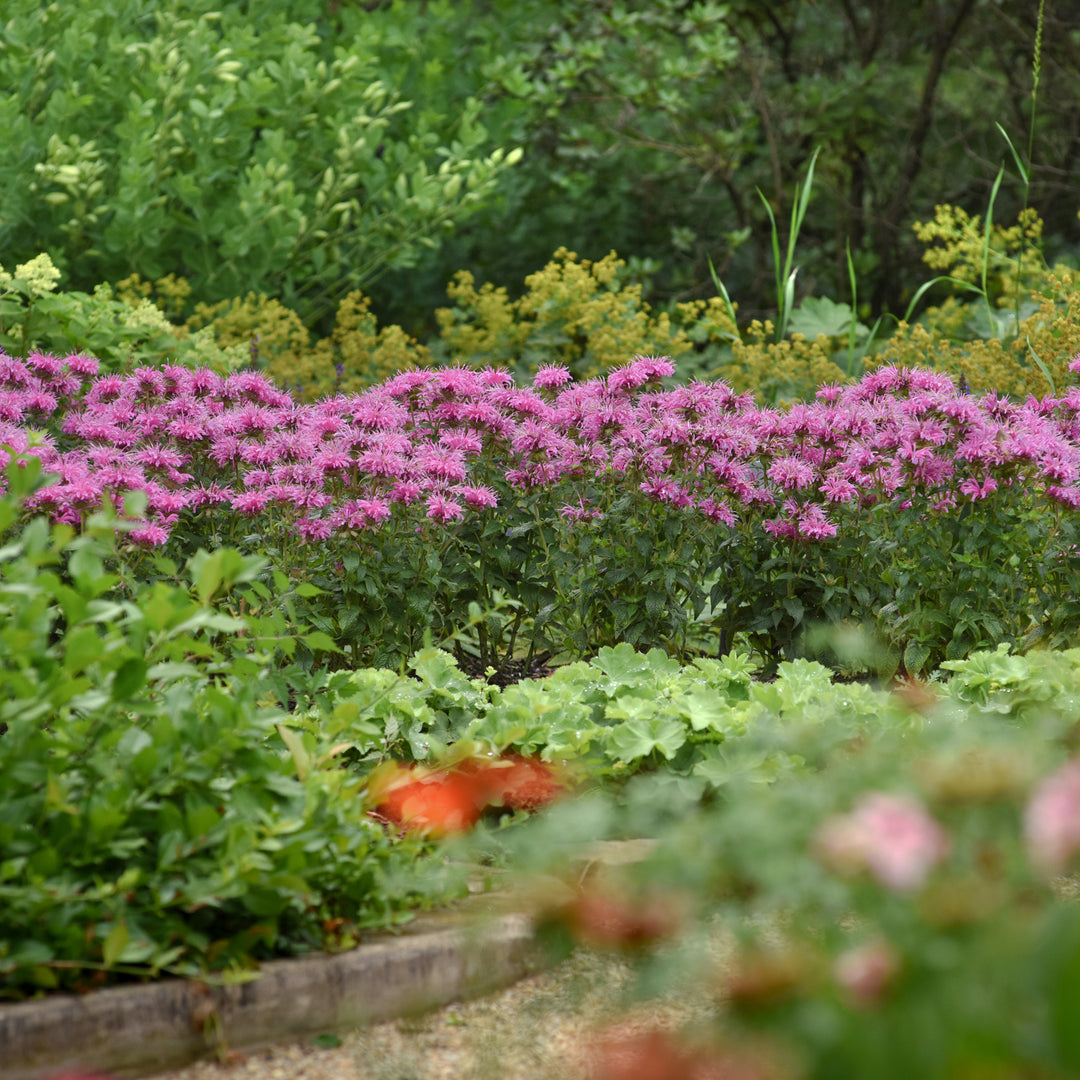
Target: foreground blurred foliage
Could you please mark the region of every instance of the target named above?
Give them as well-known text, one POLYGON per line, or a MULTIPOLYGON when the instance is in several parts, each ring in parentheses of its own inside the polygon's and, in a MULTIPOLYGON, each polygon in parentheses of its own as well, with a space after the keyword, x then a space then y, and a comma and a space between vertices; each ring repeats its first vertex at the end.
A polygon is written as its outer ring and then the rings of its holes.
POLYGON ((636 1011, 637 1021, 593 1036, 598 1076, 681 1075, 688 1062, 703 1057, 719 1075, 778 1078, 1026 1076, 1064 1080, 1080 1067, 1072 1011, 1080 991, 1075 870, 1080 843, 1080 767, 1075 758, 1080 659, 1076 651, 1012 656, 1004 649, 944 665, 950 673, 928 685, 902 684, 894 694, 832 683, 825 669, 806 666, 752 692, 753 719, 728 753, 744 767, 728 770, 705 805, 667 769, 636 777, 622 788, 559 805, 515 833, 478 832, 459 846, 515 868, 521 889, 545 923, 555 956, 574 944, 615 951, 635 966, 637 981, 615 1001, 636 1011), (645 1001, 674 1012, 675 1022, 641 1020, 645 1001))

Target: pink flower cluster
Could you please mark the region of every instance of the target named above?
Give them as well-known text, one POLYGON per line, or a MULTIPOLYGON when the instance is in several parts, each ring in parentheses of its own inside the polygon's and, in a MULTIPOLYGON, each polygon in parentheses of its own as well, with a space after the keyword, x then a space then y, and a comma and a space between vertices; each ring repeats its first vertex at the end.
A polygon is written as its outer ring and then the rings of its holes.
POLYGON ((1080 508, 1080 387, 1060 397, 1016 403, 989 394, 979 398, 960 393, 949 377, 927 371, 881 368, 850 387, 824 386, 814 401, 780 409, 761 408, 720 381, 661 387, 674 366, 664 358, 641 357, 601 378, 576 383, 565 369, 550 364, 537 373, 532 386, 519 386, 507 371, 451 367, 403 372, 364 392, 301 405, 259 373, 219 374, 173 366, 99 377, 92 357, 34 355, 20 361, 0 354, 0 445, 39 456, 52 479, 29 503, 60 521, 79 522, 105 499, 133 489, 145 492, 149 511, 135 540, 163 544, 182 515, 218 511, 286 522, 297 536, 310 543, 373 529, 404 511, 443 526, 513 501, 515 495, 551 491, 552 513, 580 523, 603 515, 605 492, 632 490, 673 511, 695 514, 721 527, 758 527, 775 537, 808 542, 830 539, 860 508, 885 501, 938 513, 1009 487, 1080 508))
POLYGON ((816 845, 819 856, 825 864, 841 872, 868 872, 884 886, 898 892, 911 892, 921 887, 932 869, 949 852, 948 836, 919 803, 907 797, 879 792, 863 794, 850 813, 834 816, 823 823, 816 836, 816 845))

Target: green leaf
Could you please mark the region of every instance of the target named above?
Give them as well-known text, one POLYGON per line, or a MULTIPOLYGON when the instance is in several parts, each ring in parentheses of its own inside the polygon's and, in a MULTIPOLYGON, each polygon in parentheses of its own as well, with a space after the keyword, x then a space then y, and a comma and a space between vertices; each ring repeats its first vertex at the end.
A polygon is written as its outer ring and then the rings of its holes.
POLYGON ((311 763, 310 756, 304 746, 300 735, 294 730, 281 724, 276 724, 276 728, 288 749, 296 768, 298 777, 302 781, 306 781, 311 769, 311 763))
POLYGON ((128 700, 145 686, 148 668, 146 661, 141 657, 130 657, 122 663, 113 676, 111 695, 114 700, 128 700))
POLYGON ((684 695, 681 700, 691 725, 694 731, 713 730, 722 733, 733 717, 732 708, 716 690, 704 687, 694 687, 684 695))
POLYGON ((623 761, 630 763, 648 756, 655 748, 669 761, 686 741, 686 728, 678 721, 668 718, 658 717, 650 720, 640 719, 626 721, 611 731, 609 739, 611 745, 623 761))
POLYGON ((111 968, 117 961, 127 947, 129 940, 129 931, 125 921, 120 921, 114 925, 106 937, 102 947, 104 964, 106 968, 111 968))
POLYGON ((702 758, 694 766, 692 770, 693 775, 700 776, 716 787, 721 787, 736 780, 747 779, 754 779, 766 760, 766 754, 761 751, 738 748, 732 749, 730 743, 723 746, 709 745, 702 748, 702 758))
POLYGON ((324 632, 316 630, 300 635, 300 639, 313 651, 325 651, 339 653, 343 651, 330 636, 324 632))
POLYGON ((103 642, 96 630, 91 627, 79 627, 69 632, 65 637, 64 668, 67 673, 75 673, 81 671, 101 658, 104 652, 103 642))
POLYGON ((930 647, 918 642, 912 641, 906 645, 903 655, 903 662, 905 670, 911 674, 917 674, 922 671, 930 655, 930 647))
MULTIPOLYGON (((789 333, 802 333, 808 340, 813 341, 820 335, 830 338, 846 337, 851 330, 853 311, 847 303, 837 302, 827 297, 812 297, 804 300, 792 314, 788 326, 789 333)), ((870 332, 862 322, 855 322, 857 337, 864 337, 870 332)))

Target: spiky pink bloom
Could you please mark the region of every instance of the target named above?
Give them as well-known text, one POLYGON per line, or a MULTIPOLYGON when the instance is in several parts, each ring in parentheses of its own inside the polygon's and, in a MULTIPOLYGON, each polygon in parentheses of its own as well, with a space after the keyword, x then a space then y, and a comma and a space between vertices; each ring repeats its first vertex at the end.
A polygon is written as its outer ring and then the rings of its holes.
POLYGON ((232 501, 232 507, 238 514, 253 515, 263 512, 270 500, 266 492, 257 490, 243 492, 235 495, 232 501))
POLYGON ((443 431, 439 436, 439 445, 449 450, 459 452, 468 457, 479 455, 483 450, 483 440, 473 432, 466 430, 443 431))
POLYGON ((837 527, 833 522, 829 521, 820 505, 813 503, 804 505, 800 510, 797 516, 797 529, 800 536, 813 540, 822 540, 835 537, 837 533, 837 527))
POLYGON ((514 377, 510 372, 505 369, 488 367, 482 370, 479 374, 482 385, 486 387, 503 387, 514 383, 514 377))
POLYGON ((55 356, 38 352, 33 352, 26 358, 26 365, 39 376, 51 376, 61 374, 64 368, 64 362, 55 356))
POLYGON ((437 480, 447 482, 463 482, 468 474, 461 452, 433 446, 419 447, 416 457, 416 465, 424 474, 437 480))
POLYGON ((390 517, 391 513, 390 505, 384 499, 357 499, 347 501, 341 508, 339 514, 340 523, 351 528, 362 529, 377 526, 390 517))
POLYGON ((852 501, 858 494, 858 488, 848 479, 841 475, 833 474, 825 479, 821 485, 820 490, 830 502, 845 503, 852 501))
POLYGON ((80 354, 71 354, 65 360, 69 371, 75 374, 90 377, 96 375, 100 369, 100 363, 96 358, 80 354))
POLYGON ((150 523, 132 530, 129 534, 134 542, 149 546, 161 546, 168 542, 170 531, 160 523, 150 523))
POLYGON ((236 494, 231 488, 221 486, 213 483, 205 485, 200 485, 189 493, 189 506, 193 509, 198 509, 204 506, 213 506, 231 504, 236 494))
POLYGON ((617 392, 624 392, 641 386, 651 381, 658 381, 662 378, 674 375, 676 369, 670 359, 665 357, 637 356, 628 364, 609 373, 606 380, 607 390, 617 392))
POLYGON ((379 445, 366 450, 357 456, 357 466, 359 470, 371 476, 394 478, 401 477, 406 468, 405 460, 401 455, 385 445, 379 445))
POLYGON ((565 366, 554 364, 545 364, 538 368, 532 380, 533 387, 539 389, 557 389, 572 380, 572 374, 565 366))
POLYGON ((723 524, 733 527, 737 524, 738 519, 727 502, 723 500, 717 501, 711 497, 707 497, 698 504, 698 508, 703 515, 714 523, 723 524))
POLYGON ((815 470, 803 460, 794 456, 783 456, 774 460, 767 471, 768 478, 785 490, 794 490, 804 488, 810 485, 814 481, 815 470))
POLYGON ((487 508, 495 508, 498 504, 498 496, 490 487, 481 485, 461 486, 454 489, 455 494, 459 495, 469 507, 476 509, 487 508))
POLYGON ((460 504, 439 494, 434 494, 428 498, 426 517, 441 523, 459 519, 464 516, 464 507, 460 504))
POLYGON ((394 503, 409 504, 416 501, 422 493, 422 488, 418 483, 412 480, 398 480, 390 487, 389 498, 394 503))
POLYGON ((883 885, 897 892, 914 892, 924 884, 930 872, 948 853, 950 846, 947 834, 917 801, 906 796, 871 791, 860 796, 851 813, 832 816, 820 826, 815 838, 817 852, 824 862, 834 869, 851 872, 867 871, 883 885))
POLYGON ((998 488, 998 483, 994 477, 988 476, 981 483, 977 478, 969 477, 962 480, 959 486, 960 492, 975 501, 986 498, 998 488))
POLYGON ((333 531, 331 523, 324 519, 304 517, 294 522, 292 526, 305 543, 317 542, 329 538, 333 531))

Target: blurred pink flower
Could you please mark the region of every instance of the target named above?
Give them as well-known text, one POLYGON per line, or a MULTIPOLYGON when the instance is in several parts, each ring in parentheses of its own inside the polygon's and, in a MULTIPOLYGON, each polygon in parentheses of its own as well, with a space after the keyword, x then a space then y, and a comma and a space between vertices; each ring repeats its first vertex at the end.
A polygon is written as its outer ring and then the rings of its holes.
POLYGON ((865 1007, 877 1003, 895 981, 901 970, 901 958, 895 949, 885 940, 876 940, 847 950, 837 957, 833 966, 833 977, 853 1005, 865 1007))
POLYGON ((815 843, 819 855, 827 865, 842 872, 867 871, 883 885, 898 892, 911 892, 922 886, 931 870, 949 851, 948 836, 919 803, 908 797, 872 791, 861 796, 850 813, 835 816, 824 822, 817 832, 815 843))
POLYGON ((1063 873, 1071 859, 1080 849, 1080 759, 1074 759, 1044 779, 1027 806, 1024 821, 1024 835, 1030 860, 1041 870, 1051 874, 1063 873))

